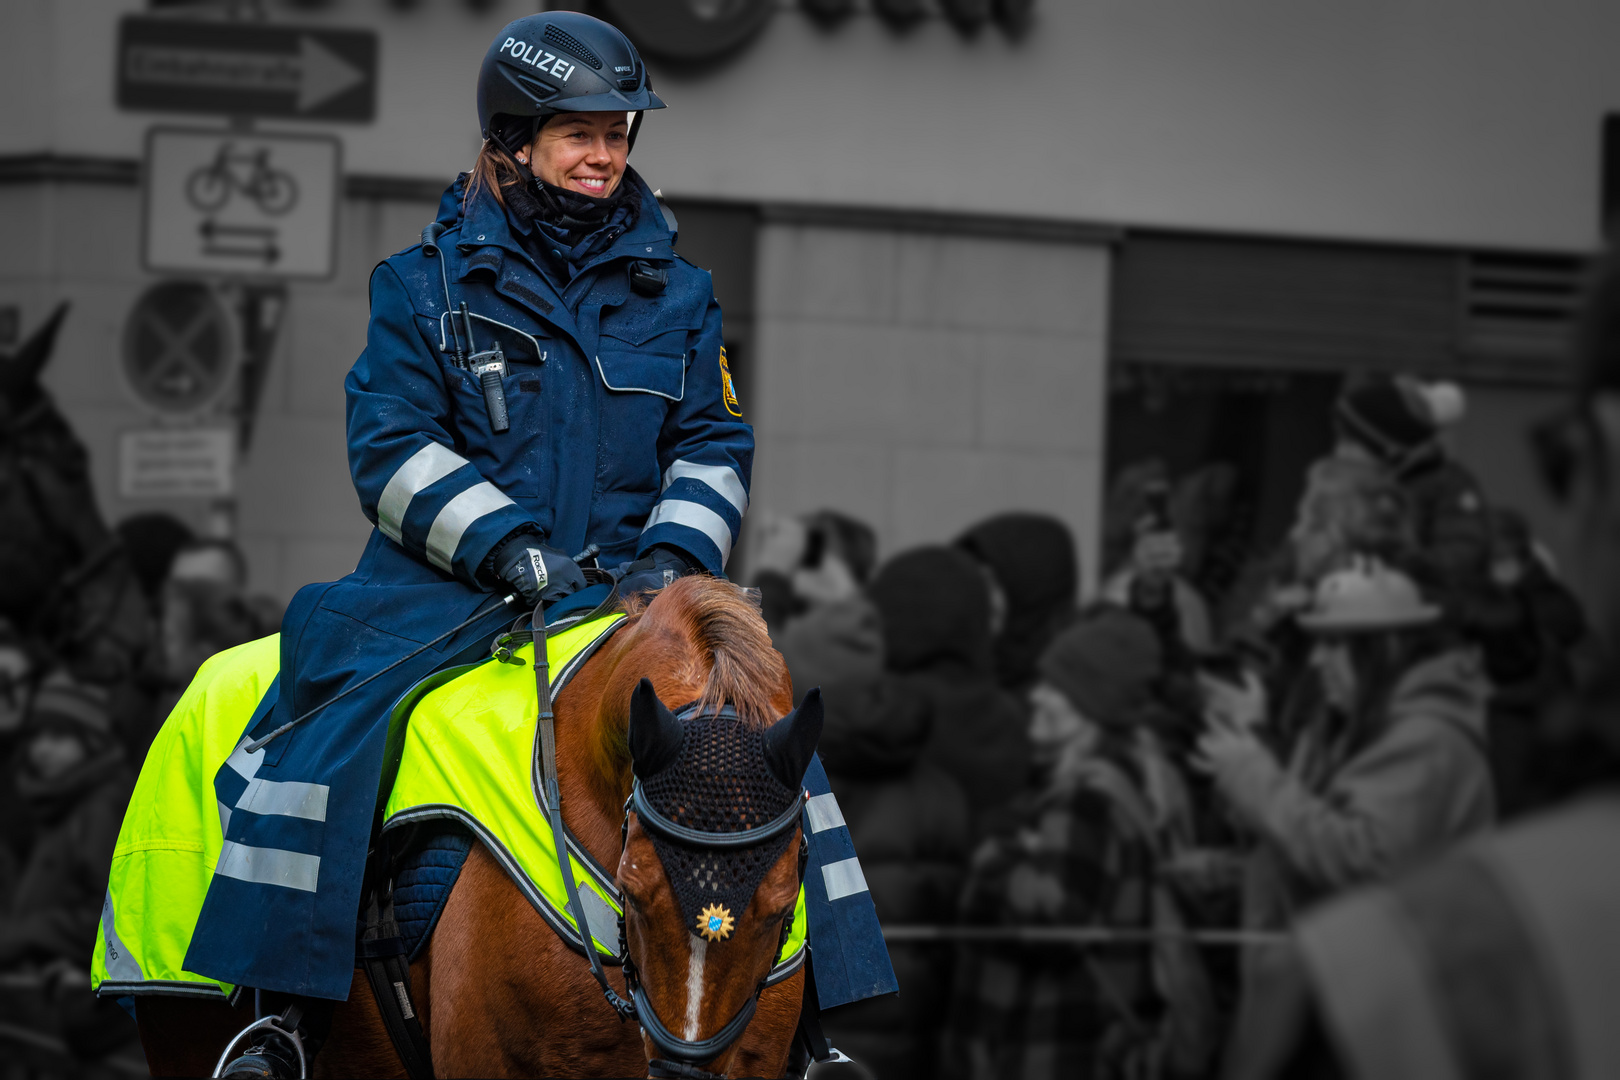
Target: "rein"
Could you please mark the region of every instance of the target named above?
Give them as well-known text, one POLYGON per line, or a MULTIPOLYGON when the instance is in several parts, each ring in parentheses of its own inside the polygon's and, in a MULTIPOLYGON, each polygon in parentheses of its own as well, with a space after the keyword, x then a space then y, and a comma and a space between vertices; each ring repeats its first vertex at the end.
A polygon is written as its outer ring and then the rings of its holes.
MULTIPOLYGON (((648 1063, 651 1077, 708 1080, 717 1076, 698 1067, 720 1055, 740 1037, 752 1019, 769 976, 763 977, 742 1007, 716 1034, 704 1040, 687 1040, 670 1031, 658 1017, 641 984, 627 947, 625 918, 622 909, 618 917, 619 946, 629 1002, 619 995, 607 981, 579 896, 568 852, 556 763, 556 743, 549 674, 549 660, 542 610, 537 604, 533 617, 534 656, 540 734, 542 780, 553 838, 568 900, 593 976, 620 1022, 635 1018, 646 1036, 665 1057, 648 1063)), ((805 797, 803 791, 781 815, 758 829, 724 833, 691 829, 666 818, 649 803, 638 777, 625 804, 621 830, 621 856, 626 844, 630 812, 634 811, 648 831, 686 847, 710 850, 736 850, 762 845, 799 825, 805 797)), ((735 709, 728 705, 701 715, 694 706, 678 714, 681 719, 736 717, 735 709)), ((802 885, 808 849, 801 837, 798 875, 802 885)), ((792 932, 793 915, 784 921, 778 952, 792 932)))

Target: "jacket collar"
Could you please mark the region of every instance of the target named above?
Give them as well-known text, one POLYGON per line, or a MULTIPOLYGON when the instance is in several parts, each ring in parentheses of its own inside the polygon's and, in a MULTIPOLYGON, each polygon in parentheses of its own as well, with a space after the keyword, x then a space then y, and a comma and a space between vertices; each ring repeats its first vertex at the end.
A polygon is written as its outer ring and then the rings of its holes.
MULTIPOLYGON (((463 208, 462 199, 467 176, 462 173, 441 198, 439 221, 452 214, 461 223, 457 247, 467 258, 462 277, 479 267, 499 269, 511 256, 533 266, 504 208, 488 190, 480 190, 463 208)), ((633 168, 627 166, 623 181, 637 190, 642 205, 636 224, 589 263, 587 269, 619 258, 642 258, 667 261, 673 258, 673 237, 656 199, 644 181, 633 168)))

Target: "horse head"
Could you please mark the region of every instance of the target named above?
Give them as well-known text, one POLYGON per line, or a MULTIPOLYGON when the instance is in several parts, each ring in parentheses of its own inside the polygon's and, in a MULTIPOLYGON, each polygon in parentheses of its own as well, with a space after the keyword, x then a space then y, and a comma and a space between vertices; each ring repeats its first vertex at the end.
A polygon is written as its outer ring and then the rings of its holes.
MULTIPOLYGON (((753 678, 776 682, 769 687, 746 686, 748 664, 728 664, 724 646, 714 651, 706 684, 698 686, 678 667, 664 680, 670 688, 695 697, 692 704, 671 711, 646 677, 630 693, 627 745, 633 776, 617 878, 625 900, 626 978, 642 1028, 644 1048, 653 1075, 725 1075, 792 924, 804 866, 804 839, 800 825, 804 776, 822 729, 820 692, 812 690, 798 708, 778 717, 780 704, 792 701, 790 683, 761 625, 757 642, 774 662, 756 666, 753 678)), ((673 601, 697 588, 672 589, 661 595, 673 601)), ((707 588, 731 590, 718 582, 707 588)))
POLYGON ((114 681, 131 671, 149 633, 147 608, 135 590, 119 546, 98 511, 90 478, 88 453, 40 382, 69 305, 63 301, 14 353, 0 356, 0 518, 8 525, 0 537, 0 616, 59 645, 73 644, 82 655, 86 677, 114 681))

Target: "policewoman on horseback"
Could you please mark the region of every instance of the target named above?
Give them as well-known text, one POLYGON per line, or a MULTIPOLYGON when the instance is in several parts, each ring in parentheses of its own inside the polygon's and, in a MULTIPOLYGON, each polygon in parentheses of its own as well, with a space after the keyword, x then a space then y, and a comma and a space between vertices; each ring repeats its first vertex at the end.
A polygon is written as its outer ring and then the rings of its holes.
POLYGON ((307 1040, 319 1040, 322 1003, 348 998, 354 965, 355 925, 391 710, 405 690, 444 665, 488 657, 491 635, 541 598, 566 605, 593 578, 613 577, 621 593, 657 588, 687 573, 722 574, 747 506, 754 441, 731 386, 711 278, 675 253, 675 222, 627 159, 645 112, 663 108, 634 45, 614 27, 581 13, 551 12, 518 19, 496 36, 479 71, 476 104, 485 141, 475 167, 451 184, 422 240, 374 269, 367 346, 346 379, 348 458, 363 510, 376 526, 352 575, 300 590, 284 618, 279 685, 259 707, 240 746, 216 781, 226 841, 187 955, 185 968, 257 992, 261 1018, 298 1004, 307 1040), (596 567, 581 567, 573 555, 596 546, 596 567), (432 642, 406 664, 390 665, 432 642))

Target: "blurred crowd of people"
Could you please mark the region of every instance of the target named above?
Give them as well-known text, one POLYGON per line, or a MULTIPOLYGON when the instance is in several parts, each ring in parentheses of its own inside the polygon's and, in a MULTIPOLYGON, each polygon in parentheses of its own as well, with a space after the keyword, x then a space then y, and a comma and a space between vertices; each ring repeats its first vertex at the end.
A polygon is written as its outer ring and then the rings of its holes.
MULTIPOLYGON (((1286 538, 1251 552, 1220 527, 1242 484, 1220 463, 1178 478, 1153 461, 1119 469, 1108 496, 1098 588, 1083 597, 1076 540, 1061 519, 1031 512, 996 515, 951 540, 880 558, 874 529, 837 511, 765 520, 751 543, 751 583, 799 694, 820 685, 828 711, 820 749, 890 944, 902 994, 850 1005, 823 1018, 834 1042, 877 1078, 1414 1076, 1406 1058, 1466 1053, 1414 1020, 1413 995, 1448 1016, 1430 1026, 1480 1037, 1511 1059, 1520 1032, 1551 1071, 1510 1068, 1498 1075, 1572 1075, 1548 1031, 1576 1022, 1541 1015, 1573 970, 1609 954, 1547 962, 1468 844, 1564 853, 1523 890, 1566 880, 1579 855, 1616 838, 1614 816, 1561 816, 1572 797, 1620 778, 1619 740, 1594 721, 1614 691, 1605 620, 1620 594, 1575 596, 1526 521, 1446 452, 1444 433, 1465 408, 1461 390, 1403 375, 1363 375, 1348 381, 1334 408, 1335 450, 1302 468, 1303 494, 1286 538), (1504 1006, 1458 988, 1474 979, 1516 980, 1548 992, 1505 991, 1504 1006), (1391 957, 1432 953, 1440 975, 1403 975, 1391 957)), ((144 604, 139 646, 121 664, 87 663, 22 627, 0 624, 0 974, 27 988, 30 1024, 55 1028, 75 1051, 93 1057, 134 1033, 113 1004, 89 999, 85 963, 124 806, 157 728, 208 656, 278 629, 278 606, 248 594, 242 552, 156 513, 117 526, 126 585, 144 604)), ((1607 583, 1620 506, 1607 492, 1620 409, 1602 410, 1620 376, 1620 276, 1610 276, 1586 340, 1586 396, 1534 442, 1551 488, 1583 491, 1587 581, 1607 583)), ((1572 919, 1591 932, 1595 906, 1574 904, 1572 919)))
POLYGON ((1466 406, 1458 387, 1381 373, 1349 380, 1334 407, 1335 450, 1306 468, 1294 526, 1276 547, 1239 557, 1220 539, 1219 518, 1237 483, 1225 465, 1176 479, 1154 461, 1119 470, 1107 502, 1103 564, 1095 596, 1082 599, 1075 539, 1060 519, 1026 512, 993 516, 945 545, 918 547, 879 561, 874 530, 833 510, 763 524, 750 562, 763 609, 799 693, 820 684, 828 712, 820 749, 890 942, 902 994, 842 1008, 823 1018, 832 1041, 878 1078, 1345 1075, 1330 1052, 1303 1064, 1280 996, 1300 985, 1288 932, 1306 910, 1365 885, 1395 881, 1455 846, 1615 775, 1612 755, 1594 754, 1568 716, 1602 662, 1585 614, 1520 513, 1491 503, 1488 490, 1446 451, 1444 433, 1466 406), (896 928, 955 927, 941 942, 896 928))
POLYGON ((6 623, 0 626, 0 899, 0 1011, 36 1030, 59 1037, 72 1052, 93 1059, 134 1037, 134 1025, 114 1004, 91 999, 87 961, 102 912, 108 870, 125 809, 148 748, 163 721, 202 663, 215 653, 278 630, 280 607, 247 591, 247 567, 241 551, 231 541, 197 537, 187 526, 165 513, 132 516, 117 527, 119 587, 129 589, 141 622, 132 653, 111 664, 105 656, 85 657, 51 637, 6 623))

